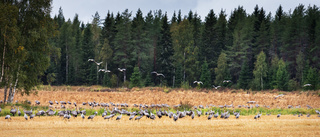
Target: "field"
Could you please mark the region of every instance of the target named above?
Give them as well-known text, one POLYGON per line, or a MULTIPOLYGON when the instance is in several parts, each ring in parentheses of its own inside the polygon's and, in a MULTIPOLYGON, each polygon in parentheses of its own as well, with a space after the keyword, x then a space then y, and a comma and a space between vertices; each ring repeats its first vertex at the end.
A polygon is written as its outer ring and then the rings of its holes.
MULTIPOLYGON (((100 115, 95 117, 93 121, 87 119, 83 120, 80 118, 71 118, 69 121, 63 120, 57 116, 49 117, 50 116, 37 117, 33 120, 26 121, 23 117, 13 117, 11 121, 5 120, 4 117, 0 117, 0 127, 1 136, 320 136, 320 117, 313 112, 320 109, 320 102, 319 91, 307 92, 288 92, 272 91, 260 92, 237 90, 199 90, 195 89, 189 90, 160 88, 126 89, 108 89, 108 91, 118 91, 116 92, 94 92, 97 90, 105 90, 100 87, 43 87, 37 90, 37 94, 32 94, 29 96, 22 96, 18 93, 15 97, 15 101, 21 102, 27 100, 31 101, 31 106, 35 105, 35 100, 39 100, 42 106, 49 106, 48 101, 51 100, 76 102, 79 104, 90 101, 102 102, 125 103, 132 107, 133 104, 161 104, 176 105, 182 103, 189 104, 193 106, 200 105, 228 105, 232 104, 238 109, 237 105, 248 105, 247 101, 256 101, 265 111, 277 109, 282 112, 289 112, 297 109, 287 109, 288 105, 296 106, 301 105, 300 112, 313 114, 309 117, 304 116, 300 117, 288 113, 278 118, 276 116, 277 112, 273 112, 271 116, 266 116, 264 111, 260 120, 254 120, 253 117, 258 112, 253 112, 245 116, 241 115, 239 119, 235 119, 233 115, 228 119, 219 119, 207 120, 207 116, 197 117, 193 120, 188 116, 175 122, 167 117, 157 118, 153 121, 144 117, 139 121, 128 121, 129 117, 123 115, 121 121, 111 120, 104 120, 100 115), (276 99, 274 97, 280 94, 284 94, 284 96, 276 99), (315 109, 307 109, 306 105, 310 105, 315 109), (270 106, 270 109, 263 106, 270 106)), ((1 111, 9 111, 10 106, 8 106, 1 111)), ((74 109, 74 105, 67 105, 67 108, 74 109)), ((0 97, 3 97, 3 89, 0 89, 0 97)), ((54 106, 58 111, 60 106, 55 104, 54 106)), ((79 105, 80 107, 91 108, 87 106, 79 105)), ((98 107, 97 109, 103 110, 98 107)), ((243 111, 248 109, 242 109, 243 111)))
MULTIPOLYGON (((233 104, 234 106, 243 105, 247 105, 247 101, 254 101, 261 106, 270 106, 270 108, 286 108, 290 105, 295 106, 301 105, 300 106, 305 109, 307 104, 315 108, 320 108, 320 100, 319 91, 307 92, 284 92, 276 91, 258 92, 238 90, 209 90, 203 91, 194 89, 192 90, 172 89, 154 88, 153 87, 140 89, 135 88, 130 90, 122 89, 115 89, 121 92, 93 92, 93 90, 101 88, 87 87, 45 87, 38 90, 36 95, 32 94, 29 96, 22 96, 18 93, 15 97, 14 101, 22 101, 29 100, 33 104, 35 104, 35 100, 41 101, 41 105, 48 105, 48 100, 66 101, 75 102, 79 104, 90 101, 103 102, 107 103, 111 102, 116 103, 126 103, 132 106, 134 104, 161 104, 176 105, 182 103, 187 103, 196 106, 201 105, 205 106, 210 104, 218 106, 219 105, 229 105, 233 104), (286 94, 282 97, 275 99, 278 94, 286 94), (163 92, 168 91, 169 93, 163 92)), ((3 97, 3 88, 0 91, 0 97, 3 97)))
POLYGON ((139 121, 129 121, 127 116, 123 116, 121 120, 117 121, 114 119, 109 121, 105 120, 100 116, 98 116, 92 121, 87 119, 83 120, 80 118, 71 118, 70 121, 65 121, 57 117, 46 117, 36 118, 33 120, 24 121, 23 117, 14 117, 11 121, 7 121, 3 118, 0 119, 0 127, 1 136, 300 136, 320 136, 320 118, 314 115, 308 118, 304 116, 300 118, 296 116, 282 116, 278 119, 273 115, 271 116, 262 116, 260 120, 254 120, 252 116, 241 116, 239 120, 232 117, 228 120, 222 119, 207 120, 205 116, 199 118, 197 117, 193 120, 189 117, 180 119, 176 122, 166 117, 161 119, 152 120, 143 118, 139 121))

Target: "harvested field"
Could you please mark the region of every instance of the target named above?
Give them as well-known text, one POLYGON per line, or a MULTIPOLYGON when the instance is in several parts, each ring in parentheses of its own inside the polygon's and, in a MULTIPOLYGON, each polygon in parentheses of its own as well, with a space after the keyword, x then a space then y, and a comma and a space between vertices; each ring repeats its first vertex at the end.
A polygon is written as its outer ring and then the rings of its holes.
MULTIPOLYGON (((207 105, 211 104, 216 105, 228 105, 233 104, 234 106, 241 105, 246 105, 248 101, 254 101, 261 106, 265 105, 271 108, 286 108, 290 105, 295 106, 301 105, 305 109, 307 104, 315 108, 320 108, 320 98, 318 94, 319 91, 307 92, 280 92, 276 91, 264 92, 249 92, 248 95, 246 91, 240 90, 230 91, 218 91, 214 90, 200 91, 195 89, 193 90, 171 89, 169 93, 166 93, 163 91, 168 89, 156 88, 147 88, 139 89, 135 88, 130 90, 122 89, 115 89, 118 91, 123 91, 121 92, 92 92, 95 90, 81 87, 73 87, 65 88, 57 87, 50 90, 39 90, 37 95, 32 94, 29 96, 22 96, 18 93, 15 97, 14 101, 21 101, 30 100, 33 105, 35 104, 34 100, 39 100, 41 103, 41 105, 48 105, 48 101, 51 100, 76 102, 79 104, 83 102, 93 101, 100 102, 127 103, 130 107, 134 104, 161 104, 176 105, 182 103, 188 103, 192 105, 207 105), (274 98, 281 93, 285 94, 284 96, 276 99, 274 98)), ((3 97, 3 88, 0 91, 0 97, 3 97)))
POLYGON ((71 118, 70 121, 65 121, 57 117, 43 117, 39 118, 37 117, 33 120, 26 121, 23 117, 16 117, 12 118, 12 121, 7 121, 2 117, 0 120, 0 127, 1 136, 298 136, 309 136, 320 136, 320 118, 314 115, 308 118, 305 116, 299 118, 296 116, 289 115, 278 118, 274 115, 270 116, 264 116, 259 120, 254 120, 252 116, 241 116, 239 120, 232 117, 228 120, 222 119, 207 120, 205 116, 197 117, 193 120, 189 117, 181 119, 176 122, 166 117, 152 121, 152 120, 143 118, 139 121, 129 121, 127 116, 123 116, 121 120, 117 121, 114 119, 109 121, 105 120, 100 116, 98 116, 92 121, 87 119, 83 120, 80 118, 71 118))

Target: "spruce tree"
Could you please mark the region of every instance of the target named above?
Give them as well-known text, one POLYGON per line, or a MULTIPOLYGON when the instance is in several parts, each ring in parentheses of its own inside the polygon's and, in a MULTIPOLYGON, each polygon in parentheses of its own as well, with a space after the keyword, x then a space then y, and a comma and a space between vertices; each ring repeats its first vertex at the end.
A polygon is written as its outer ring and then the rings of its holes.
POLYGON ((166 13, 162 19, 162 22, 160 34, 160 37, 158 45, 159 49, 158 47, 159 56, 157 59, 157 63, 158 67, 157 71, 161 72, 162 73, 166 76, 165 79, 167 82, 168 86, 172 86, 173 70, 174 72, 173 63, 173 56, 174 52, 173 48, 171 35, 170 28, 168 21, 167 15, 166 13))
POLYGON ((228 68, 227 59, 227 55, 225 53, 221 53, 219 56, 217 66, 215 69, 215 76, 216 74, 215 83, 217 85, 222 85, 224 80, 230 80, 230 74, 228 68))
POLYGON ((260 90, 264 90, 265 80, 267 76, 267 72, 268 70, 266 60, 266 56, 264 52, 262 50, 259 55, 258 54, 257 59, 255 63, 255 67, 253 72, 254 76, 254 84, 256 89, 260 90))
POLYGON ((276 76, 277 85, 277 89, 285 91, 288 89, 289 74, 287 70, 287 67, 284 61, 281 59, 278 63, 278 69, 276 74, 277 78, 276 76))
POLYGON ((210 88, 212 84, 211 78, 211 74, 209 68, 208 69, 208 64, 205 60, 204 63, 202 65, 200 80, 201 81, 204 83, 200 86, 203 88, 210 88))
POLYGON ((138 67, 134 67, 134 71, 131 76, 130 79, 130 87, 141 87, 141 75, 138 67))
POLYGON ((303 84, 312 84, 309 86, 304 86, 304 89, 307 90, 316 90, 318 86, 319 82, 318 83, 319 79, 319 74, 316 69, 317 68, 314 68, 310 67, 308 71, 307 77, 305 83, 303 84))
POLYGON ((239 80, 237 82, 237 87, 243 89, 249 89, 249 85, 251 81, 252 77, 250 76, 252 76, 252 72, 250 71, 248 62, 249 61, 245 60, 242 65, 239 77, 239 80))

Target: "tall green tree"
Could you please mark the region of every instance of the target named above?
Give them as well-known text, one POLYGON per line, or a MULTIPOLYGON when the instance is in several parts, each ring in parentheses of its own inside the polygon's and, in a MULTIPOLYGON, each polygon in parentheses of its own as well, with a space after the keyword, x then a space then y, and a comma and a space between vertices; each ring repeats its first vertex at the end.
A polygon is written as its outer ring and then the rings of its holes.
POLYGON ((214 68, 216 63, 217 58, 219 54, 219 51, 215 51, 215 46, 214 48, 217 38, 217 34, 215 24, 216 26, 217 20, 216 16, 213 10, 210 10, 208 14, 205 18, 204 29, 202 33, 202 44, 200 44, 199 49, 200 54, 206 56, 199 56, 199 59, 202 60, 206 60, 209 66, 209 68, 214 68))
POLYGON ((249 65, 247 60, 245 60, 242 65, 239 77, 239 80, 237 82, 237 87, 243 89, 249 89, 249 86, 252 79, 252 73, 249 68, 249 65))
POLYGON ((229 68, 227 62, 227 54, 226 54, 222 52, 219 56, 217 66, 215 69, 215 76, 216 74, 215 83, 217 85, 222 85, 224 80, 228 80, 230 79, 230 75, 229 68))
POLYGON ((254 76, 254 83, 256 86, 255 88, 259 90, 264 90, 264 86, 266 85, 265 80, 266 79, 268 70, 266 60, 266 56, 264 52, 262 50, 259 55, 257 57, 257 61, 255 63, 255 67, 253 72, 254 76))
POLYGON ((96 84, 96 72, 99 70, 96 70, 96 64, 90 61, 89 63, 88 59, 94 59, 95 57, 94 47, 93 40, 92 41, 93 35, 91 29, 92 29, 91 24, 87 24, 84 30, 83 38, 82 43, 82 48, 81 48, 83 52, 82 53, 82 60, 81 73, 80 71, 81 78, 80 82, 84 84, 88 84, 93 85, 91 84, 96 84))
POLYGON ((174 52, 175 50, 174 56, 175 60, 175 64, 177 67, 177 64, 182 64, 183 70, 183 82, 187 81, 185 80, 192 81, 195 79, 197 79, 196 74, 196 70, 198 70, 198 63, 199 65, 198 59, 197 61, 199 50, 197 49, 199 48, 194 46, 192 28, 188 20, 184 19, 180 24, 176 24, 176 26, 172 26, 171 29, 173 42, 174 52))
POLYGON ((305 60, 304 53, 300 51, 296 58, 296 65, 297 63, 296 70, 296 79, 297 79, 299 83, 301 83, 303 79, 303 72, 305 64, 304 63, 305 60))
POLYGON ((274 55, 271 61, 270 67, 268 73, 269 88, 272 89, 278 88, 277 87, 277 73, 279 66, 279 59, 277 55, 274 55))
POLYGON ((130 78, 131 83, 130 81, 130 87, 141 87, 141 75, 138 67, 134 67, 134 71, 130 78))
POLYGON ((276 75, 277 86, 276 88, 280 90, 286 91, 288 88, 289 74, 287 70, 287 66, 283 60, 281 60, 283 59, 279 60, 278 65, 278 69, 276 75))
POLYGON ((116 65, 121 68, 127 68, 127 69, 132 67, 130 64, 131 53, 132 49, 132 43, 131 38, 132 36, 130 32, 131 32, 131 22, 130 18, 132 14, 126 9, 121 15, 119 22, 118 20, 116 26, 117 33, 115 37, 114 46, 114 52, 113 61, 115 61, 116 65))
POLYGON ((3 49, 1 53, 5 52, 2 57, 1 62, 5 69, 1 85, 2 86, 9 89, 8 103, 12 103, 16 89, 20 90, 22 94, 29 94, 33 87, 41 83, 39 77, 43 75, 50 63, 49 56, 51 47, 49 44, 49 40, 54 32, 54 28, 52 24, 53 20, 50 18, 51 6, 51 1, 31 1, 27 0, 25 1, 7 1, 0 4, 2 10, 0 15, 1 21, 1 30, 0 28, 1 36, 1 49, 3 49))
POLYGON ((304 84, 312 84, 309 86, 304 86, 304 89, 307 90, 317 90, 317 89, 319 82, 319 74, 316 69, 317 68, 314 68, 310 67, 308 71, 308 72, 306 80, 304 84))
POLYGON ((212 84, 211 75, 210 71, 208 67, 208 64, 205 60, 201 67, 201 72, 200 81, 204 82, 203 83, 201 86, 201 87, 206 88, 210 88, 212 84))
POLYGON ((158 70, 159 71, 166 75, 165 80, 166 80, 168 85, 171 86, 172 86, 174 70, 173 61, 173 56, 174 52, 173 47, 171 34, 170 29, 168 22, 167 14, 166 13, 162 19, 162 22, 160 34, 159 45, 158 43, 159 49, 160 56, 157 58, 158 70))

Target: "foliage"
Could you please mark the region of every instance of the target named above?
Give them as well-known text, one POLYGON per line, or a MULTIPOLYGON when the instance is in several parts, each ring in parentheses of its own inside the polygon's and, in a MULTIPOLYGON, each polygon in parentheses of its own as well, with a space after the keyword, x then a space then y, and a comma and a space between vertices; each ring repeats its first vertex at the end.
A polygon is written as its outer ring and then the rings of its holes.
POLYGON ((287 89, 288 91, 288 87, 289 75, 287 69, 287 67, 284 61, 281 59, 278 63, 278 71, 277 69, 276 77, 277 89, 286 91, 287 89))
POLYGON ((257 61, 255 63, 254 72, 253 70, 254 78, 254 83, 256 86, 255 88, 259 90, 264 90, 265 80, 267 76, 267 69, 268 71, 266 60, 266 56, 264 52, 262 50, 259 55, 257 57, 257 61))
POLYGON ((142 85, 141 80, 141 75, 138 67, 135 67, 134 70, 133 74, 131 75, 130 79, 131 83, 130 81, 130 87, 141 87, 141 83, 142 85))
POLYGON ((201 81, 204 83, 201 85, 201 87, 206 88, 211 88, 212 83, 211 80, 211 74, 209 70, 208 65, 206 61, 204 61, 204 63, 202 65, 200 80, 201 81))
POLYGON ((308 71, 307 77, 305 83, 303 84, 311 84, 311 86, 305 86, 304 89, 307 90, 316 90, 319 83, 319 73, 316 72, 318 71, 314 68, 310 67, 308 71))
POLYGON ((241 70, 239 77, 239 80, 237 82, 237 87, 243 89, 247 89, 249 88, 249 84, 252 78, 251 79, 252 74, 249 69, 249 66, 248 61, 245 60, 242 65, 241 70))
POLYGON ((230 80, 230 76, 227 61, 227 54, 223 53, 222 53, 219 55, 217 67, 215 69, 215 76, 216 74, 215 83, 217 85, 222 85, 224 80, 230 80))

